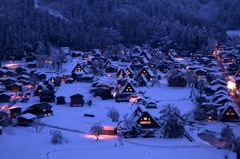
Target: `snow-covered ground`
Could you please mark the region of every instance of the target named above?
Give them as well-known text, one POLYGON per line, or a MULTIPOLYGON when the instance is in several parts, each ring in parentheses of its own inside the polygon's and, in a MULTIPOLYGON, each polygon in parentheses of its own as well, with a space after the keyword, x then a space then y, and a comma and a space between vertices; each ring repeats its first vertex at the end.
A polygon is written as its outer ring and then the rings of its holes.
MULTIPOLYGON (((205 125, 200 125, 198 130, 190 131, 186 128, 195 141, 191 142, 185 138, 174 139, 158 138, 145 138, 123 139, 123 145, 119 144, 118 139, 114 136, 101 136, 100 141, 96 141, 95 137, 87 134, 94 123, 100 123, 107 126, 116 126, 117 123, 113 123, 106 115, 107 111, 110 107, 114 107, 120 112, 120 121, 125 113, 132 114, 132 103, 117 103, 113 100, 101 100, 100 98, 92 97, 88 90, 91 88, 91 83, 76 82, 72 84, 64 84, 59 87, 56 96, 62 95, 66 97, 66 105, 57 105, 54 103, 50 103, 53 107, 54 115, 42 119, 42 121, 51 127, 45 127, 42 132, 36 133, 32 127, 8 127, 3 130, 3 135, 0 135, 0 159, 17 159, 21 158, 26 159, 63 159, 68 158, 75 159, 80 158, 97 159, 95 158, 118 159, 123 158, 128 159, 132 158, 147 159, 156 159, 160 158, 175 159, 219 159, 224 158, 224 155, 228 155, 230 159, 235 159, 235 153, 214 147, 203 141, 196 134, 206 130, 219 132, 225 124, 219 122, 211 123, 205 123, 205 125), (62 130, 63 136, 69 139, 69 142, 58 145, 54 145, 50 143, 50 137, 49 130, 54 129, 51 126, 59 127, 66 130, 62 130), (70 101, 69 97, 76 93, 84 94, 84 99, 87 100, 91 98, 93 102, 92 106, 74 107, 70 107, 70 101), (94 114, 96 117, 83 117, 84 113, 94 114)), ((171 88, 167 86, 167 81, 162 78, 160 86, 142 88, 138 88, 139 90, 146 91, 145 95, 157 101, 158 108, 149 110, 154 117, 159 117, 159 112, 163 105, 170 103, 178 107, 182 114, 189 112, 194 108, 194 104, 189 100, 190 88, 171 88)), ((69 74, 79 60, 75 59, 64 65, 63 74, 69 74)), ((28 103, 16 103, 24 109, 35 103, 39 103, 39 97, 31 97, 28 103)), ((231 124, 236 134, 240 134, 240 131, 236 128, 240 125, 231 124)), ((48 77, 54 76, 51 72, 48 77)), ((109 81, 114 81, 110 77, 109 81)), ((44 72, 47 70, 40 70, 44 72)))
POLYGON ((240 35, 240 30, 228 30, 230 31, 226 31, 227 35, 231 37, 239 37, 240 35))

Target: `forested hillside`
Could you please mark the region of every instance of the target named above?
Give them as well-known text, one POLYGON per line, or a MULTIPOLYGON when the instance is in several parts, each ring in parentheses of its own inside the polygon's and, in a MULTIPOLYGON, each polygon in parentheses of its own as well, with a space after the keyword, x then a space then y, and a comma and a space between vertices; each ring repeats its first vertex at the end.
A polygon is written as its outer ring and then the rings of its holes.
POLYGON ((137 45, 148 45, 154 47, 161 47, 165 49, 174 48, 180 50, 189 50, 204 49, 207 47, 211 47, 215 39, 222 42, 226 37, 225 33, 226 29, 233 29, 240 28, 240 4, 238 0, 137 0, 38 0, 39 5, 59 11, 65 18, 54 17, 47 12, 41 9, 34 9, 34 0, 1 0, 0 11, 0 55, 20 55, 25 51, 31 50, 40 53, 48 53, 50 45, 61 46, 69 46, 76 49, 87 51, 93 48, 104 48, 109 45, 122 44, 126 46, 137 45))

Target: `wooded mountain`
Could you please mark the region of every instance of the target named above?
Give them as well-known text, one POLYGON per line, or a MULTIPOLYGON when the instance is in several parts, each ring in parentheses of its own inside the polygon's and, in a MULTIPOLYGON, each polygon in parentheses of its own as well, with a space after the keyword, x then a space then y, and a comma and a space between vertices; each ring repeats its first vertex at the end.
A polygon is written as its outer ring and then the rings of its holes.
POLYGON ((235 29, 240 28, 240 5, 239 0, 143 0, 37 0, 40 8, 36 9, 34 6, 34 0, 1 0, 0 11, 0 54, 2 58, 6 56, 15 55, 22 55, 24 51, 35 51, 42 54, 48 54, 50 45, 57 46, 70 46, 71 48, 86 51, 95 48, 104 48, 109 45, 122 44, 126 46, 137 45, 141 46, 146 45, 153 47, 161 47, 164 49, 174 48, 180 50, 194 50, 212 47, 214 40, 222 42, 226 39, 225 29, 235 29), (49 8, 62 14, 60 17, 49 14, 47 10, 49 8), (46 10, 41 8, 47 8, 46 10))

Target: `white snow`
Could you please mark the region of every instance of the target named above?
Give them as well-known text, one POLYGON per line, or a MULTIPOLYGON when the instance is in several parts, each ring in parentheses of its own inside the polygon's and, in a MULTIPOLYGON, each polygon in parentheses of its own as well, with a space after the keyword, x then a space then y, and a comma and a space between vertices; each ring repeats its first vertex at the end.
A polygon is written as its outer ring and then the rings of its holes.
MULTIPOLYGON (((116 136, 109 136, 101 135, 98 142, 94 136, 87 134, 94 123, 100 123, 105 126, 116 126, 117 123, 112 122, 106 115, 109 108, 114 106, 119 112, 121 121, 124 114, 132 114, 132 103, 117 103, 113 100, 103 100, 92 96, 89 92, 92 83, 75 82, 72 84, 62 84, 56 92, 56 96, 65 96, 66 105, 58 105, 51 103, 54 115, 40 119, 47 125, 41 133, 36 133, 32 127, 8 127, 3 129, 3 133, 0 137, 0 159, 17 159, 21 158, 26 159, 64 159, 68 158, 73 159, 83 158, 94 159, 98 158, 111 159, 136 159, 156 159, 160 158, 167 159, 221 159, 227 154, 230 159, 235 159, 236 154, 227 150, 219 149, 211 146, 199 138, 196 134, 206 130, 210 130, 219 133, 224 124, 220 122, 208 123, 203 123, 206 125, 200 125, 198 130, 190 131, 186 128, 195 141, 191 142, 185 138, 174 139, 158 138, 145 138, 123 139, 123 145, 120 145, 116 136), (57 127, 60 127, 63 136, 69 139, 69 142, 57 145, 51 144, 49 131, 57 127), (77 93, 84 95, 85 101, 91 98, 93 102, 92 106, 87 106, 86 104, 82 107, 70 107, 70 96, 77 93), (85 117, 84 113, 96 115, 94 117, 85 117)), ((179 108, 182 114, 187 113, 192 110, 195 106, 189 99, 190 91, 190 87, 182 88, 172 88, 167 86, 167 81, 162 78, 160 86, 148 87, 137 87, 138 91, 146 91, 145 95, 156 101, 157 101, 157 109, 152 109, 148 111, 155 117, 159 117, 159 112, 164 104, 173 104, 179 108)), ((62 74, 69 74, 79 60, 75 59, 63 65, 62 74)), ((39 103, 39 97, 30 97, 29 103, 17 103, 17 105, 25 109, 33 104, 39 103)), ((240 134, 239 126, 235 123, 231 123, 231 127, 233 127, 236 134, 240 134)), ((113 77, 104 77, 104 81, 116 82, 113 77)), ((48 73, 47 76, 52 77, 55 73, 48 73)), ((40 70, 43 72, 51 72, 48 70, 40 70)))

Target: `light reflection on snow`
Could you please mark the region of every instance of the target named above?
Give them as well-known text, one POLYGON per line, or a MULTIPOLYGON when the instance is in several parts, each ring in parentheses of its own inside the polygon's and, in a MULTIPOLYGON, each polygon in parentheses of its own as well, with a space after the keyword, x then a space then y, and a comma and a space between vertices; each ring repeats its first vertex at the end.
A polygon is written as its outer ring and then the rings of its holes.
MULTIPOLYGON (((100 135, 99 138, 99 140, 110 140, 118 138, 114 135, 100 135)), ((85 134, 84 137, 87 138, 96 140, 96 136, 92 134, 85 134)))

